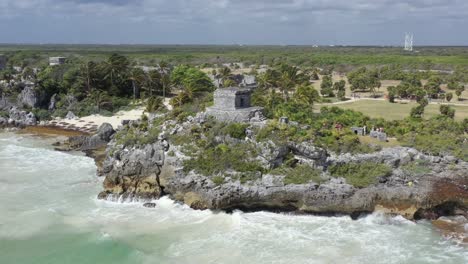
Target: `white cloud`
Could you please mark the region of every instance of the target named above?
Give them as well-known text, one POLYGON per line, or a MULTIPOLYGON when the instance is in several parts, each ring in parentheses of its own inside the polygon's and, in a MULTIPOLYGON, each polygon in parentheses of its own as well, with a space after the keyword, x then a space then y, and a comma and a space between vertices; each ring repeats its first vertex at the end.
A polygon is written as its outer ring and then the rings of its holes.
MULTIPOLYGON (((436 34, 452 36, 452 43, 461 38, 468 45, 466 37, 461 37, 460 29, 464 29, 463 24, 468 25, 468 1, 464 0, 296 0, 0 0, 0 20, 5 19, 11 22, 34 20, 46 25, 67 16, 70 28, 84 29, 94 24, 92 31, 102 30, 103 38, 106 33, 105 26, 112 25, 124 29, 130 24, 143 27, 142 31, 174 32, 174 34, 183 34, 197 42, 197 36, 204 36, 208 42, 224 41, 229 33, 244 38, 245 43, 255 38, 280 42, 282 30, 288 32, 313 29, 314 37, 300 36, 288 36, 288 41, 296 43, 311 41, 323 41, 340 38, 330 34, 348 35, 340 42, 353 44, 359 42, 383 44, 396 37, 395 35, 408 30, 425 32, 432 31, 433 36, 426 36, 428 42, 437 42, 436 34), (342 30, 358 32, 354 38, 342 30), (374 33, 380 30, 382 35, 378 38, 374 33), (264 37, 258 37, 259 34, 271 34, 264 37)), ((175 40, 181 40, 181 36, 166 36, 175 40)), ((142 34, 138 39, 143 42, 146 37, 142 34)))

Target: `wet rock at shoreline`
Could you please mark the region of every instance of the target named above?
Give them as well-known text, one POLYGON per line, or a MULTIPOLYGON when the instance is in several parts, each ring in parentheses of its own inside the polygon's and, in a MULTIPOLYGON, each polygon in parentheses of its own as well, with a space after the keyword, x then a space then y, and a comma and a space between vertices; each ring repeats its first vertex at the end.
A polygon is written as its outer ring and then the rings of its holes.
POLYGON ((149 203, 144 203, 143 206, 147 208, 155 208, 156 207, 156 203, 152 203, 148 202, 149 203))
POLYGON ((93 150, 106 147, 112 136, 115 132, 112 126, 108 123, 103 123, 98 129, 95 135, 89 136, 76 136, 68 138, 68 144, 70 149, 84 151, 93 150))

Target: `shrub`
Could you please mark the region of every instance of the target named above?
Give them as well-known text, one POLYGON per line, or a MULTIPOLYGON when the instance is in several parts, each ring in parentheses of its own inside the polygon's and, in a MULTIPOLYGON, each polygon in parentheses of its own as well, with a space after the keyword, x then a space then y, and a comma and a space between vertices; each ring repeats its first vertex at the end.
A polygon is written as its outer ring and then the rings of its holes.
POLYGON ((213 183, 217 186, 218 186, 224 183, 224 177, 220 176, 216 176, 212 178, 213 183))
POLYGON ((194 170, 198 173, 208 176, 223 173, 227 170, 233 170, 239 172, 263 172, 263 167, 257 162, 252 160, 256 155, 255 150, 249 144, 238 144, 230 146, 223 144, 221 144, 216 146, 207 148, 195 153, 192 153, 191 159, 184 161, 184 171, 187 172, 194 170))
POLYGON ((353 133, 349 130, 345 130, 341 132, 339 132, 332 130, 323 130, 322 133, 322 137, 317 138, 317 144, 325 148, 337 153, 350 153, 354 154, 359 153, 369 153, 374 152, 380 150, 377 146, 373 147, 361 143, 358 136, 353 133))
POLYGON ((0 117, 4 117, 5 118, 9 117, 9 113, 7 111, 1 110, 0 111, 0 117))
POLYGON ((67 115, 68 111, 64 109, 57 109, 53 112, 52 116, 57 117, 63 118, 67 115))
POLYGON ((131 146, 135 146, 149 144, 156 142, 158 138, 161 131, 159 125, 154 125, 149 129, 147 123, 143 122, 139 127, 126 127, 115 134, 116 142, 118 145, 131 146))
POLYGON ((240 182, 242 184, 244 184, 250 181, 254 181, 260 178, 261 174, 256 173, 258 172, 254 172, 246 171, 248 172, 243 172, 239 174, 237 178, 240 182))
POLYGON ((246 136, 245 129, 250 125, 246 124, 236 123, 231 123, 225 127, 225 133, 229 135, 234 138, 240 139, 244 139, 246 136))
POLYGON ((325 180, 321 177, 321 171, 311 167, 307 165, 299 165, 293 168, 281 167, 276 169, 271 172, 273 174, 285 175, 284 182, 285 185, 294 184, 305 184, 311 181, 316 183, 320 183, 325 180))
POLYGON ((50 120, 51 118, 51 114, 48 110, 42 109, 35 109, 31 112, 33 112, 36 117, 37 117, 39 121, 43 121, 50 120))
POLYGON ((415 161, 405 165, 400 168, 407 174, 414 176, 418 176, 426 174, 431 172, 431 168, 430 170, 427 166, 427 162, 422 160, 415 160, 415 161))
POLYGON ((163 107, 163 102, 162 98, 158 97, 150 97, 147 102, 146 108, 145 111, 149 113, 153 113, 157 111, 162 107, 163 107))
POLYGON ((453 119, 455 115, 455 110, 448 105, 440 105, 440 112, 441 114, 453 119))
POLYGON ((423 116, 424 112, 424 106, 420 105, 417 106, 412 108, 410 114, 411 117, 414 118, 421 118, 423 116))
POLYGON ((332 176, 337 177, 341 177, 345 178, 348 183, 356 187, 361 188, 377 183, 378 178, 383 177, 389 176, 391 173, 391 168, 385 164, 369 162, 362 163, 353 163, 333 165, 328 168, 332 176))

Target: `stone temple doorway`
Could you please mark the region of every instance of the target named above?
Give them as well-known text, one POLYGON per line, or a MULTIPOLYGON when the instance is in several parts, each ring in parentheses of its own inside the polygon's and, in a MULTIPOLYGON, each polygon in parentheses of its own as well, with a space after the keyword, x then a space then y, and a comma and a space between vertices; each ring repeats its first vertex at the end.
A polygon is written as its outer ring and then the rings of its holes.
POLYGON ((240 106, 241 108, 246 107, 245 98, 240 98, 240 106))

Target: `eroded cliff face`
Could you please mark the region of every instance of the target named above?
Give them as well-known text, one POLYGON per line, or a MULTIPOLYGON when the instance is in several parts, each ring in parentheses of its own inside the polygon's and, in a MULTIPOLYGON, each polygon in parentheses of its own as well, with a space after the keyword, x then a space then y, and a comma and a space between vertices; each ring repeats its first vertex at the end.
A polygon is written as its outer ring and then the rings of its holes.
POLYGON ((134 147, 130 149, 124 148, 118 149, 114 149, 112 155, 104 161, 101 173, 106 175, 104 182, 104 191, 99 194, 99 198, 114 198, 120 196, 127 198, 145 199, 149 200, 159 198, 162 193, 162 188, 159 181, 159 176, 161 172, 161 168, 164 164, 164 149, 159 143, 155 143, 138 147, 134 147))
POLYGON ((231 211, 235 209, 285 211, 321 214, 348 214, 352 216, 375 211, 401 215, 409 219, 418 218, 427 218, 434 219, 443 215, 456 215, 466 211, 468 203, 468 164, 453 157, 440 157, 428 156, 410 148, 388 148, 374 153, 353 155, 349 154, 335 155, 315 146, 310 141, 299 144, 291 142, 279 146, 272 142, 262 143, 250 141, 260 147, 258 158, 265 168, 275 167, 285 161, 287 155, 294 155, 296 161, 321 169, 326 179, 322 184, 311 181, 304 184, 285 184, 283 175, 264 174, 257 178, 246 182, 240 181, 235 172, 227 171, 223 182, 215 182, 213 176, 205 176, 194 171, 184 172, 183 163, 188 158, 182 151, 183 146, 171 145, 167 141, 165 135, 181 133, 198 121, 194 119, 178 126, 165 124, 161 126, 162 131, 157 141, 151 144, 129 147, 117 145, 114 139, 108 147, 108 154, 101 171, 106 177, 104 181, 104 190, 98 197, 103 198, 113 198, 120 196, 147 200, 156 199, 163 195, 169 195, 174 199, 185 203, 195 209, 211 209, 231 211), (367 187, 358 188, 348 183, 342 177, 329 177, 327 167, 338 164, 369 162, 388 164, 392 169, 391 175, 379 178, 378 182, 367 187), (402 168, 416 161, 423 161, 426 167, 423 173, 407 174, 402 168))
POLYGON ((260 181, 253 182, 249 184, 242 184, 238 181, 231 181, 217 186, 209 178, 193 173, 185 174, 180 170, 169 178, 164 189, 176 199, 183 202, 196 209, 213 209, 230 210, 234 209, 291 211, 320 214, 345 214, 356 215, 376 211, 401 215, 409 219, 418 218, 426 218, 435 219, 439 216, 446 215, 454 215, 457 210, 465 210, 468 203, 468 181, 466 173, 468 167, 464 165, 458 169, 443 173, 422 175, 413 179, 412 184, 404 184, 406 180, 395 174, 389 177, 387 182, 378 184, 364 188, 357 188, 347 183, 341 178, 332 178, 327 182, 320 184, 312 183, 296 185, 285 185, 279 175, 263 175, 260 181))

